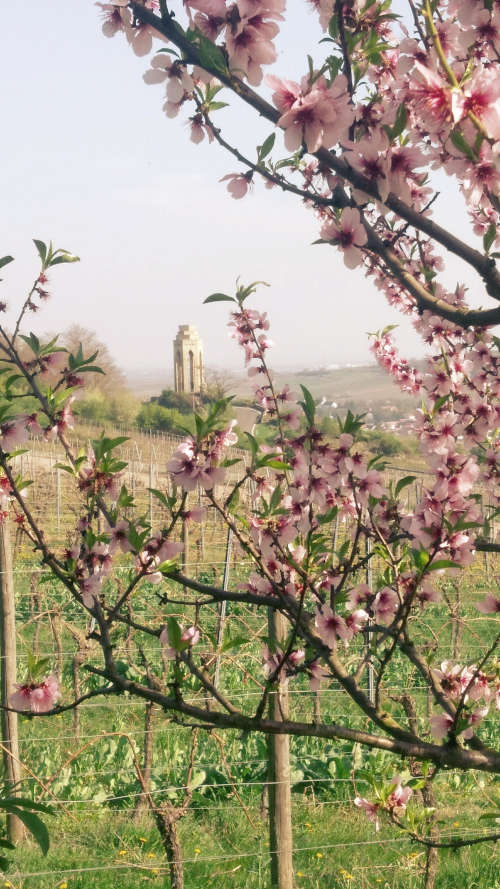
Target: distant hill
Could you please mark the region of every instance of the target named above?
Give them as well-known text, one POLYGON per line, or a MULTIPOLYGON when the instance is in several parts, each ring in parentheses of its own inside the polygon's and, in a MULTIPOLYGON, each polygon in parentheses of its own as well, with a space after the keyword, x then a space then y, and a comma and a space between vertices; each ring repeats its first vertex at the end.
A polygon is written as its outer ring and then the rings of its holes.
MULTIPOLYGON (((326 415, 345 412, 349 408, 355 412, 372 412, 375 422, 406 416, 414 411, 418 400, 400 391, 388 375, 376 364, 340 368, 308 369, 275 373, 274 378, 278 388, 288 384, 293 393, 300 394, 300 384, 305 385, 317 400, 325 400, 320 412, 326 415), (331 407, 334 402, 338 407, 331 407)), ((128 375, 128 384, 135 394, 144 399, 159 395, 162 390, 172 384, 171 378, 159 369, 144 371, 136 371, 128 375)), ((251 398, 252 390, 248 377, 227 372, 233 383, 233 393, 241 398, 251 398)))

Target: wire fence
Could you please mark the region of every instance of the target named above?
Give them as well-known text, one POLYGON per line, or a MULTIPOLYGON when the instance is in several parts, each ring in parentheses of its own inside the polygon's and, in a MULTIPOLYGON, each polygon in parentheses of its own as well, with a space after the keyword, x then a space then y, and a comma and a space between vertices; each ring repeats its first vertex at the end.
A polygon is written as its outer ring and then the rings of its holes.
MULTIPOLYGON (((23 774, 23 786, 34 787, 48 782, 57 789, 57 769, 64 766, 64 758, 80 746, 106 744, 112 735, 130 737, 139 755, 149 734, 154 737, 160 770, 168 764, 169 746, 186 730, 174 723, 161 721, 148 731, 143 725, 144 703, 121 699, 87 702, 80 708, 82 722, 77 731, 65 730, 72 713, 61 715, 60 731, 37 729, 32 737, 33 724, 23 720, 20 740, 21 752, 36 775, 23 774), (125 721, 124 730, 88 730, 111 715, 114 721, 125 721), (58 754, 48 769, 41 767, 36 750, 45 751, 51 746, 58 754)), ((80 648, 63 625, 65 620, 84 633, 89 629, 88 617, 69 597, 51 584, 43 583, 47 571, 33 563, 18 542, 15 572, 19 642, 35 648, 37 657, 48 657, 67 678, 80 648), (51 620, 35 638, 35 626, 48 616, 51 620)), ((54 443, 34 442, 30 453, 19 458, 21 472, 34 479, 29 495, 36 517, 49 521, 48 535, 53 545, 64 545, 73 532, 78 517, 72 478, 56 465, 64 462, 64 455, 54 443)), ((51 806, 63 808, 72 807, 79 818, 96 811, 104 814, 117 804, 131 807, 143 794, 136 779, 134 766, 118 761, 90 770, 84 753, 67 781, 68 796, 51 794, 51 806), (91 782, 98 795, 97 800, 70 792, 79 789, 78 781, 91 782), (108 791, 108 779, 131 785, 121 790, 108 791)), ((134 441, 121 445, 121 455, 129 464, 122 479, 136 499, 138 511, 148 516, 152 529, 160 527, 166 514, 149 489, 170 490, 166 464, 180 441, 177 437, 157 435, 139 436, 134 433, 134 441)), ((205 521, 190 533, 185 572, 221 584, 226 570, 235 586, 250 572, 250 562, 226 547, 226 527, 214 510, 207 509, 205 521)), ((223 766, 232 772, 226 781, 206 779, 196 800, 196 811, 227 813, 229 820, 238 809, 260 810, 252 794, 261 794, 269 782, 265 774, 242 777, 242 769, 265 773, 266 757, 229 757, 223 766), (226 794, 225 802, 204 803, 202 793, 226 794), (244 797, 244 806, 234 804, 235 790, 244 797)), ((237 651, 238 669, 237 677, 222 672, 220 687, 237 705, 254 709, 262 694, 262 689, 241 690, 241 669, 256 673, 262 639, 267 633, 265 620, 256 617, 255 610, 238 604, 238 615, 229 610, 226 625, 243 625, 253 652, 237 651)), ((308 806, 313 814, 318 810, 340 810, 353 804, 353 775, 324 777, 311 774, 293 783, 303 791, 293 796, 293 807, 308 806), (316 796, 305 798, 304 786, 316 796), (317 798, 326 793, 335 798, 317 798)), ((344 719, 349 725, 363 725, 363 717, 346 707, 347 693, 339 687, 322 688, 320 693, 304 688, 289 688, 292 715, 307 712, 314 719, 313 706, 323 707, 328 718, 344 719)), ((162 875, 168 872, 165 863, 153 866, 132 862, 49 870, 26 869, 14 875, 20 881, 135 869, 162 875)), ((484 595, 479 587, 499 574, 499 556, 484 556, 464 571, 460 579, 461 591, 467 586, 467 608, 484 595)), ((256 859, 265 863, 269 858, 269 848, 249 852, 232 850, 216 855, 187 854, 182 861, 186 866, 256 859)), ((409 511, 420 500, 427 475, 423 470, 391 466, 387 477, 398 480, 403 475, 415 475, 417 480, 404 491, 409 511)), ((379 839, 347 840, 341 842, 295 847, 294 855, 322 853, 337 849, 375 848, 379 839)), ((427 696, 427 689, 403 674, 384 688, 385 694, 427 696)), ((153 797, 163 801, 186 790, 185 783, 165 781, 151 787, 153 797)), ((136 662, 139 648, 134 640, 116 644, 116 655, 136 662)), ((134 603, 135 613, 159 622, 158 610, 147 597, 141 605, 134 603)), ((143 645, 141 649, 152 667, 163 664, 161 646, 143 645)), ((483 649, 478 638, 462 637, 462 652, 470 658, 483 649)), ((401 869, 399 862, 374 863, 367 866, 352 863, 352 870, 401 869)), ((396 847, 409 842, 407 837, 384 837, 383 844, 396 847)), ((467 618, 481 627, 500 620, 479 615, 467 618)), ((90 666, 100 660, 102 654, 89 648, 84 655, 90 666)), ((350 525, 344 522, 338 529, 338 546, 350 534, 350 525)), ((195 759, 196 769, 214 769, 214 759, 195 759)), ((477 836, 483 829, 461 827, 460 834, 477 836)), ((215 625, 220 613, 216 605, 206 607, 215 625)), ((95 432, 88 430, 74 444, 82 447, 95 432)), ((463 805, 448 805, 448 817, 463 811, 463 805)), ((235 657, 228 651, 224 662, 228 670, 233 669, 235 657)), ((20 649, 17 659, 22 670, 29 653, 20 649)), ((345 746, 340 750, 353 766, 353 752, 345 746)), ((443 652, 449 647, 446 627, 441 640, 443 652)), ((200 703, 200 693, 187 698, 188 703, 200 703)), ((418 714, 419 723, 424 725, 429 715, 418 714)), ((213 649, 200 650, 202 656, 213 656, 213 649)), ((118 566, 117 575, 128 572, 127 566, 118 566)), ((191 497, 194 505, 200 503, 197 491, 191 497)), ((442 829, 441 838, 457 836, 442 829)), ((154 708, 155 719, 161 716, 161 708, 154 708)), ((356 783, 366 787, 366 780, 359 778, 356 783)), ((36 719, 36 727, 44 723, 42 717, 36 719)), ((183 615, 171 608, 169 614, 183 615)), ((229 747, 238 733, 232 733, 229 747)), ((218 493, 227 495, 227 486, 218 493)), ((176 775, 183 770, 178 763, 176 775)))

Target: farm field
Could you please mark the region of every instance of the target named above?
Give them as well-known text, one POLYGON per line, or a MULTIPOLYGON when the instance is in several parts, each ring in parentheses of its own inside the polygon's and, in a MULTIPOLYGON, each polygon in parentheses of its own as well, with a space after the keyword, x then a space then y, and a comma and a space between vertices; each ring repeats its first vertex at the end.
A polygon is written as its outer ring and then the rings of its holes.
MULTIPOLYGON (((74 711, 49 719, 21 719, 21 759, 24 765, 23 792, 50 805, 54 813, 48 820, 52 846, 46 858, 30 842, 16 852, 3 884, 18 889, 102 889, 143 885, 170 886, 168 868, 157 830, 141 803, 141 790, 134 768, 134 754, 142 761, 146 737, 153 736, 150 788, 155 798, 181 805, 186 779, 190 732, 154 707, 147 720, 145 705, 126 694, 116 698, 96 698, 74 711)), ((388 778, 396 771, 388 754, 369 752, 349 743, 291 738, 291 756, 296 889, 379 889, 422 889, 426 852, 397 830, 383 823, 380 832, 352 805, 355 794, 362 792, 372 770, 381 768, 388 778)), ((269 885, 269 850, 265 791, 267 767, 265 738, 255 735, 200 731, 190 785, 194 793, 187 814, 179 823, 186 887, 243 887, 266 889, 269 885)), ((100 650, 87 636, 89 628, 63 590, 34 565, 32 554, 17 541, 15 566, 20 677, 28 650, 47 658, 60 677, 66 696, 91 689, 93 681, 81 664, 99 664, 100 650)), ((443 622, 438 604, 426 610, 421 632, 431 637, 436 664, 452 649, 457 659, 470 664, 486 634, 490 638, 498 621, 486 619, 473 607, 500 572, 498 556, 476 559, 473 568, 448 583, 445 592, 448 602, 456 604, 455 617, 443 622)), ((221 688, 245 712, 251 713, 262 691, 261 650, 267 627, 251 607, 229 606, 224 630, 227 646, 221 656, 221 688), (233 649, 231 639, 244 639, 233 649)), ((479 774, 456 773, 437 779, 440 834, 446 838, 491 831, 491 823, 479 821, 499 792, 499 779, 479 774)), ((36 480, 30 495, 34 508, 48 523, 50 534, 63 546, 76 514, 65 475, 56 465, 62 457, 55 447, 38 443, 24 459, 36 480)), ((176 440, 142 435, 122 446, 123 456, 130 461, 126 482, 155 527, 162 517, 146 488, 167 485, 165 466, 176 440)), ((225 529, 211 512, 189 543, 185 568, 195 577, 220 583, 227 560, 230 585, 236 587, 249 570, 237 552, 227 552, 225 529)), ((497 847, 486 843, 473 848, 439 852, 438 889, 499 889, 497 847)), ((303 676, 290 685, 291 716, 311 722, 319 707, 322 718, 352 726, 369 726, 340 687, 325 687, 314 695, 303 676)), ((186 610, 170 605, 158 609, 157 588, 148 585, 131 605, 135 619, 160 624, 169 614, 186 619, 186 610)), ((412 692, 421 720, 428 716, 428 702, 413 674, 399 671, 396 664, 387 683, 390 693, 412 692)), ((135 632, 119 641, 119 653, 128 676, 141 675, 141 635, 135 632)), ((159 648, 146 653, 160 671, 168 669, 159 648)), ((481 733, 486 741, 494 742, 493 727, 486 719, 481 733)), ((407 494, 409 505, 425 480, 419 476, 407 494)), ((214 606, 212 631, 215 636, 219 615, 214 606)), ((206 638, 208 663, 214 650, 206 638)), ((92 430, 80 430, 82 444, 92 430)), ((201 695, 193 683, 193 701, 201 695)))

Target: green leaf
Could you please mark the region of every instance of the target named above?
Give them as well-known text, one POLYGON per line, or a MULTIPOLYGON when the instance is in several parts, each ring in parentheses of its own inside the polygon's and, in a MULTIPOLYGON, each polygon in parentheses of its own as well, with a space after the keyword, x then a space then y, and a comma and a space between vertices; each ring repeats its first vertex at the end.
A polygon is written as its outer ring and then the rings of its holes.
POLYGON ((167 629, 168 637, 170 644, 176 651, 180 651, 182 647, 181 636, 181 629, 177 620, 173 617, 169 617, 167 621, 167 629))
POLYGON ((276 135, 274 131, 266 138, 262 145, 258 146, 257 150, 258 162, 261 163, 269 154, 272 150, 274 146, 276 135))
POLYGON ((274 489, 270 501, 269 506, 270 512, 275 511, 279 506, 281 502, 282 496, 282 491, 280 485, 277 485, 274 489))
POLYGON ((405 103, 401 103, 398 109, 393 127, 386 126, 384 127, 391 142, 393 141, 401 135, 406 127, 407 121, 407 111, 405 103))
POLYGON ((203 770, 194 770, 191 777, 188 787, 192 791, 203 785, 206 779, 206 772, 203 770))
POLYGON ((199 32, 197 35, 197 41, 199 48, 200 63, 201 67, 208 69, 215 69, 217 72, 227 74, 228 68, 225 56, 221 48, 217 46, 209 39, 199 32))
POLYGON ((47 247, 45 243, 41 240, 33 239, 35 245, 43 265, 45 265, 46 260, 47 256, 47 247))
POLYGON ((302 407, 305 415, 308 422, 309 426, 313 426, 315 417, 315 402, 313 397, 310 392, 306 387, 301 384, 301 389, 304 397, 304 401, 300 401, 299 403, 302 407))
POLYGON ((262 285, 267 287, 271 286, 267 282, 260 280, 252 282, 250 285, 244 286, 240 285, 237 290, 236 297, 239 304, 242 305, 245 300, 252 294, 256 291, 258 285, 262 285))
POLYGON ((422 570, 427 566, 430 560, 429 554, 426 550, 422 549, 418 550, 412 548, 411 553, 414 564, 417 569, 422 570))
POLYGON ((490 811, 479 816, 479 821, 492 821, 496 823, 500 821, 500 811, 490 811))
POLYGON ((29 810, 37 811, 45 814, 52 815, 53 813, 51 809, 45 805, 34 801, 29 798, 19 797, 12 797, 4 798, 0 797, 0 809, 11 811, 13 807, 16 808, 25 808, 29 810))
POLYGON ((249 642, 247 636, 238 636, 233 638, 229 638, 225 640, 221 648, 221 652, 225 652, 227 651, 236 649, 249 642))
POLYGON ((474 161, 475 159, 474 153, 471 147, 464 137, 460 130, 456 129, 452 131, 450 138, 453 144, 464 154, 471 160, 474 161))
POLYGON ((428 572, 437 570, 441 570, 447 568, 455 567, 456 568, 461 568, 462 566, 454 561, 448 560, 439 560, 437 561, 433 561, 427 568, 428 572))
POLYGON ((244 433, 248 439, 249 445, 252 455, 252 461, 255 461, 259 448, 259 445, 255 437, 249 432, 244 433))
POLYGON ((170 498, 162 492, 156 489, 148 488, 148 491, 150 491, 156 499, 160 502, 170 511, 175 502, 175 498, 170 498))
POLYGON ((274 469, 279 470, 283 470, 283 471, 291 469, 291 466, 281 460, 274 459, 270 459, 261 464, 274 469))
POLYGON ((55 465, 54 463, 54 468, 62 470, 68 473, 69 474, 74 475, 75 473, 74 469, 70 466, 65 464, 60 463, 56 463, 55 465))
POLYGON ((41 819, 35 814, 24 809, 13 807, 11 810, 12 814, 15 814, 25 825, 39 845, 44 855, 48 852, 50 844, 50 840, 47 828, 41 819))
POLYGON ((81 261, 78 256, 68 253, 63 253, 50 260, 49 265, 50 267, 54 266, 58 264, 73 263, 81 261))
POLYGON ((319 514, 316 516, 317 520, 320 525, 324 524, 328 524, 332 522, 336 517, 338 513, 338 506, 333 506, 327 513, 323 514, 319 514))
POLYGON ((1 258, 0 259, 0 268, 4 267, 5 266, 14 260, 13 256, 7 255, 1 258))
POLYGON ((349 550, 350 546, 350 541, 346 540, 342 545, 339 551, 338 552, 338 556, 339 562, 342 562, 345 558, 349 550))
POLYGON ((38 338, 34 333, 30 333, 30 336, 20 335, 22 340, 31 348, 35 355, 39 355, 41 349, 40 342, 38 338))
POLYGON ((217 292, 210 295, 204 300, 204 304, 222 301, 228 301, 235 302, 236 300, 232 297, 226 294, 217 292))
MULTIPOLYGON (((88 372, 97 373, 105 376, 105 371, 98 366, 94 365, 78 367, 78 373, 84 373, 88 372)), ((60 351, 62 350, 57 350, 60 351)))
POLYGON ((496 227, 494 223, 491 223, 487 231, 483 237, 483 244, 485 252, 488 253, 495 239, 496 235, 496 227))
POLYGON ((416 476, 406 476, 398 481, 395 488, 395 496, 397 497, 402 490, 406 487, 410 485, 416 480, 416 476))

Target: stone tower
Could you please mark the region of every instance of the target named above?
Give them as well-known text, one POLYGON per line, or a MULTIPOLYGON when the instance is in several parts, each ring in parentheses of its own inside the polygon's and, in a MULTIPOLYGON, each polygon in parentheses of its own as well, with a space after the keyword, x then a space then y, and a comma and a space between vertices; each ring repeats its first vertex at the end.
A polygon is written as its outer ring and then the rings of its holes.
POLYGON ((204 382, 203 377, 203 350, 202 343, 197 331, 192 325, 186 324, 180 326, 173 344, 174 352, 174 388, 176 392, 192 394, 198 394, 202 391, 204 382))

